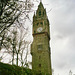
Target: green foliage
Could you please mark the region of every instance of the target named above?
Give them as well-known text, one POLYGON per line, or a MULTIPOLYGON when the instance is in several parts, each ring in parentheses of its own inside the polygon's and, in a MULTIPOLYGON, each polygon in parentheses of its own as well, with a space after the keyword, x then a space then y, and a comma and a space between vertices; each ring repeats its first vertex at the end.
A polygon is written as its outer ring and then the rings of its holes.
POLYGON ((30 69, 26 69, 26 68, 13 65, 6 64, 2 63, 0 63, 0 75, 33 75, 33 73, 30 69))

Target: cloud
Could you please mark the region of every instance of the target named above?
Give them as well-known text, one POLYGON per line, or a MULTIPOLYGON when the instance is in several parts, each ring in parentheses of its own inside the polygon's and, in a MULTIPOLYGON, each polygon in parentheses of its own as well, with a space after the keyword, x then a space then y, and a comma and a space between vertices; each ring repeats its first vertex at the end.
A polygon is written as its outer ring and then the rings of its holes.
POLYGON ((49 6, 44 6, 47 8, 47 12, 51 7, 52 9, 52 11, 48 13, 47 14, 50 21, 51 26, 50 24, 51 31, 50 34, 51 32, 51 44, 52 60, 52 66, 55 70, 55 75, 58 73, 62 75, 65 74, 63 75, 68 75, 70 68, 73 72, 74 74, 75 72, 75 0, 48 0, 49 6))

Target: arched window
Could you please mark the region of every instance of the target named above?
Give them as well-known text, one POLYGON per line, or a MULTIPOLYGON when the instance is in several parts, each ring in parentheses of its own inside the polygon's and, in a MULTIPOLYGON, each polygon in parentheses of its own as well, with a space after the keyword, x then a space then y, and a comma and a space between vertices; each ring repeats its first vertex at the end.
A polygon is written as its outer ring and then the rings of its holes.
POLYGON ((36 33, 35 29, 34 32, 35 33, 36 33))
POLYGON ((39 11, 39 16, 41 16, 41 11, 39 11))
POLYGON ((41 67, 41 64, 39 64, 39 67, 41 67))
POLYGON ((37 23, 37 27, 39 24, 40 23, 37 23))
POLYGON ((41 45, 37 45, 37 48, 39 51, 43 49, 42 45, 40 44, 41 45))
POLYGON ((44 10, 43 12, 43 17, 44 15, 44 10))
POLYGON ((40 22, 41 25, 43 25, 43 22, 40 22))

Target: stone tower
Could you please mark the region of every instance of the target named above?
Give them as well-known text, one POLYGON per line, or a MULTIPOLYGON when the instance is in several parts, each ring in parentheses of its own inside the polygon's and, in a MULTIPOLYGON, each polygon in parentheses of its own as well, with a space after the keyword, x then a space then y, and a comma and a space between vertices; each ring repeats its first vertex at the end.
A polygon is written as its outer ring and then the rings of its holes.
POLYGON ((49 22, 48 18, 46 14, 46 8, 45 10, 41 1, 39 5, 38 4, 38 8, 36 12, 35 14, 34 12, 33 21, 33 42, 31 46, 32 61, 32 70, 36 71, 35 72, 35 74, 33 75, 52 75, 51 63, 50 48, 50 43, 49 45, 50 37, 50 30, 49 32, 50 28, 49 30, 50 26, 49 28, 49 22))

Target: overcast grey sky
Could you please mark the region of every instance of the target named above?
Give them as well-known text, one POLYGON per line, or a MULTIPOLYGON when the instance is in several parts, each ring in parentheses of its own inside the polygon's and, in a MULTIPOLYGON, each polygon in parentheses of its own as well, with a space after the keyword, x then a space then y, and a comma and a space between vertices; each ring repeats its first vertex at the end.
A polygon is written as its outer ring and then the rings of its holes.
POLYGON ((62 75, 69 75, 69 71, 72 70, 73 74, 75 73, 75 24, 74 26, 75 22, 75 0, 42 0, 42 2, 48 13, 47 14, 50 22, 50 26, 51 32, 50 31, 51 35, 51 53, 52 63, 52 67, 54 70, 54 75, 59 75, 57 74, 62 75), (51 8, 52 10, 49 12, 48 12, 51 8))

